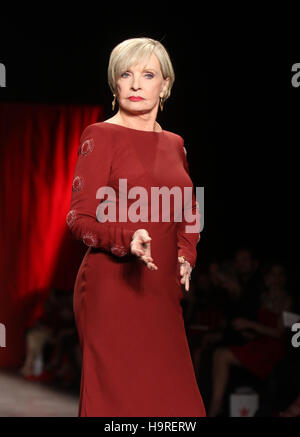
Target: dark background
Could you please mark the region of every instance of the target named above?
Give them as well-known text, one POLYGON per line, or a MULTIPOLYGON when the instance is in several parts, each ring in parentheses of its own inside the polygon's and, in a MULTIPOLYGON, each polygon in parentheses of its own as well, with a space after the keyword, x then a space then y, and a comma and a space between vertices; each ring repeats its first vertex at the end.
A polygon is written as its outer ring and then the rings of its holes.
POLYGON ((107 83, 107 69, 110 52, 119 42, 129 38, 145 36, 160 40, 169 52, 174 66, 176 78, 170 99, 166 102, 163 113, 158 112, 158 121, 164 129, 180 134, 185 139, 191 174, 195 186, 205 186, 205 225, 198 248, 200 262, 231 256, 238 247, 247 246, 255 250, 259 258, 275 258, 296 269, 299 263, 298 246, 298 165, 297 152, 299 141, 300 88, 291 87, 292 64, 300 61, 300 49, 296 46, 297 37, 290 32, 284 32, 280 26, 271 27, 269 23, 229 23, 221 28, 215 23, 207 23, 204 15, 192 22, 181 16, 160 17, 130 16, 118 18, 91 10, 88 15, 76 20, 71 15, 67 18, 27 18, 2 18, 0 60, 7 68, 7 88, 0 88, 0 100, 15 101, 96 104, 104 105, 106 118, 112 117, 111 104, 112 96, 107 83))

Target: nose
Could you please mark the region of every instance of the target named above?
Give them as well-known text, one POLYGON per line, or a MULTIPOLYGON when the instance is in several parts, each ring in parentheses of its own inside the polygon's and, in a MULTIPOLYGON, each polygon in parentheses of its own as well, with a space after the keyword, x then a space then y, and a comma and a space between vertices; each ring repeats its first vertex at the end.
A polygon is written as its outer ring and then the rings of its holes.
POLYGON ((131 89, 135 91, 139 89, 140 89, 138 77, 134 75, 133 76, 132 78, 131 89))

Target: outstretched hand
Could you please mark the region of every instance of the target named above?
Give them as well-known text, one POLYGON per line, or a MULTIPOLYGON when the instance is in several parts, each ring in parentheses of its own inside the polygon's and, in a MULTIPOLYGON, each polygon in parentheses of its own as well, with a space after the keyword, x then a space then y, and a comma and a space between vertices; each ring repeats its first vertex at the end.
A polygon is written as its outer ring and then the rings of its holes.
POLYGON ((151 245, 150 247, 151 238, 148 233, 146 229, 138 229, 133 235, 132 240, 130 244, 132 254, 136 255, 141 262, 144 262, 149 270, 156 270, 159 268, 153 263, 153 259, 151 256, 151 245))
POLYGON ((185 290, 188 291, 189 291, 189 281, 190 283, 192 269, 190 263, 182 256, 183 257, 178 257, 178 260, 180 264, 180 275, 182 276, 180 282, 185 285, 185 290))

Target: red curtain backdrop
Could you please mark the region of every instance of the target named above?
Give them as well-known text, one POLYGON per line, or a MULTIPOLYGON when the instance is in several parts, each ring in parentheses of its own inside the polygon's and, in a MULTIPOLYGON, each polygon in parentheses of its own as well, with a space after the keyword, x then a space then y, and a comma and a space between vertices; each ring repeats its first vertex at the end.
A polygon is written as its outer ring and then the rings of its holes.
POLYGON ((22 365, 25 352, 25 329, 40 314, 42 302, 47 296, 51 287, 72 291, 80 263, 86 249, 83 244, 72 237, 66 224, 66 215, 70 206, 73 174, 76 162, 80 136, 86 125, 103 120, 103 107, 92 105, 17 103, 0 103, 0 193, 1 199, 0 224, 0 323, 5 324, 6 338, 6 347, 0 347, 0 368, 18 368, 22 365))

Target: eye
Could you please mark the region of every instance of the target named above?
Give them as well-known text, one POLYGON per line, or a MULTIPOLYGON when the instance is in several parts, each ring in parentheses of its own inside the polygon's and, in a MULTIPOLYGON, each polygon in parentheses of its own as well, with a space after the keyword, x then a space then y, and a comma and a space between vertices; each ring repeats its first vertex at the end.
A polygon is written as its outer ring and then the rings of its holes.
MULTIPOLYGON (((155 76, 151 73, 146 73, 145 76, 149 79, 151 79, 155 76)), ((129 73, 127 72, 123 72, 121 75, 121 77, 125 77, 124 78, 128 77, 129 73)))

